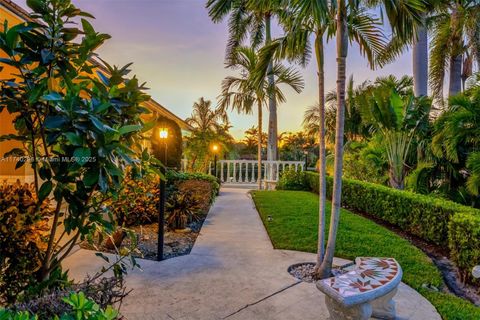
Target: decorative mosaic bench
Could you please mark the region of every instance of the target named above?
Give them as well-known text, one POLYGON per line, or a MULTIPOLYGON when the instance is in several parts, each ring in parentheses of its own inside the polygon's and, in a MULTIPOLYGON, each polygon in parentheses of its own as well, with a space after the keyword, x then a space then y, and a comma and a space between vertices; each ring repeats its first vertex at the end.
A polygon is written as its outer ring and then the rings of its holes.
POLYGON ((368 320, 371 316, 381 319, 395 319, 395 304, 393 298, 401 281, 402 275, 402 269, 396 260, 392 258, 380 258, 360 257, 355 260, 355 269, 346 273, 333 277, 321 280, 317 282, 317 288, 325 294, 326 305, 329 311, 331 320, 368 320))

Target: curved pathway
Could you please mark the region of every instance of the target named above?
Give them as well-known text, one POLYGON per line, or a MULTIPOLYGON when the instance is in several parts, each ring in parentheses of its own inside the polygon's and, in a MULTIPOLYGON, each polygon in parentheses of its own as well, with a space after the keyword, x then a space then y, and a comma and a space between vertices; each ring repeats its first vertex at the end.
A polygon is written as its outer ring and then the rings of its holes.
MULTIPOLYGON (((314 261, 315 255, 292 251, 274 250, 263 225, 246 189, 222 188, 220 195, 211 209, 191 254, 159 262, 143 260, 138 260, 144 271, 137 270, 127 275, 127 286, 133 290, 125 300, 121 310, 127 319, 231 319, 259 320, 328 319, 328 312, 324 304, 323 294, 317 290, 314 284, 299 282, 287 273, 288 265, 304 261, 314 261)), ((402 283, 396 296, 398 319, 425 320, 441 319, 432 305, 414 290, 402 283)), ((80 250, 68 259, 66 266, 74 277, 81 280, 87 272, 93 272, 101 266, 101 259, 96 258, 92 251, 80 250)))

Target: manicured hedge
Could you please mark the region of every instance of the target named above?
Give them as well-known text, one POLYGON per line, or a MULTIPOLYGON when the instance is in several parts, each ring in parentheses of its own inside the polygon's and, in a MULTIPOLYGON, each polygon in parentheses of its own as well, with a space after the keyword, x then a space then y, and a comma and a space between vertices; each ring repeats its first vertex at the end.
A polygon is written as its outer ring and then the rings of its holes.
MULTIPOLYGON (((442 246, 448 246, 451 251, 451 258, 462 271, 465 280, 471 279, 471 268, 480 263, 480 210, 465 206, 446 200, 395 189, 371 183, 347 179, 343 179, 342 194, 342 206, 357 212, 363 212, 397 226, 406 231, 423 239, 442 246)), ((306 172, 306 188, 311 191, 318 192, 318 173, 306 172)), ((327 197, 331 197, 333 180, 331 177, 327 177, 327 197)))
POLYGON ((178 181, 197 180, 205 181, 210 182, 212 186, 213 198, 218 195, 219 190, 220 186, 219 180, 215 176, 207 174, 199 173, 195 173, 179 172, 172 170, 168 170, 166 175, 167 183, 174 183, 178 181))
POLYGON ((458 213, 453 216, 449 222, 449 246, 451 258, 459 268, 461 271, 462 281, 472 280, 471 271, 474 266, 480 264, 480 214, 462 213, 458 213))

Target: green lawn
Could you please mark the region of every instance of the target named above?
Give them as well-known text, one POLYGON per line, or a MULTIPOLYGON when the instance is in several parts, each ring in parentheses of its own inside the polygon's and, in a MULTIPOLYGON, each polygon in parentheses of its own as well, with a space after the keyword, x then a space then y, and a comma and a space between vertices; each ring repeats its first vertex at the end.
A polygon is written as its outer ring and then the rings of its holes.
MULTIPOLYGON (((468 302, 453 295, 424 288, 425 284, 443 288, 443 281, 440 273, 427 256, 420 250, 393 232, 363 217, 350 212, 342 209, 337 240, 335 256, 350 259, 361 256, 393 257, 397 259, 404 270, 403 281, 424 295, 437 309, 444 319, 473 320, 480 320, 480 309, 468 302)), ((252 196, 273 244, 275 248, 312 252, 316 252, 318 220, 318 196, 310 192, 294 191, 253 191, 252 196), (267 221, 268 216, 272 216, 272 221, 267 221)), ((330 212, 330 203, 327 207, 327 218, 330 212)))

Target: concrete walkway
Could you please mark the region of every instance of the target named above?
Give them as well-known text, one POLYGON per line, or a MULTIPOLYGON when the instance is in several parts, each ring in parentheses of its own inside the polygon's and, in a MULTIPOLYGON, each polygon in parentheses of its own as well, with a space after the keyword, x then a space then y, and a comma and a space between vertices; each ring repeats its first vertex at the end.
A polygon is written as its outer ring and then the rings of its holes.
MULTIPOLYGON (((219 197, 210 211, 194 247, 190 255, 175 258, 160 262, 140 260, 143 271, 136 270, 127 276, 127 286, 133 290, 125 300, 121 310, 127 319, 231 319, 259 320, 328 319, 328 313, 324 303, 324 297, 316 288, 314 284, 299 282, 287 273, 287 268, 292 264, 304 261, 313 261, 315 256, 311 254, 273 249, 271 242, 248 194, 248 190, 243 189, 223 188, 219 197)), ((431 304, 415 291, 402 283, 396 298, 399 319, 432 320, 441 319, 431 304)), ((78 279, 82 279, 86 273, 94 273, 102 264, 102 260, 95 257, 93 251, 79 250, 67 260, 66 267, 70 269, 70 274, 78 279)))

